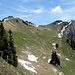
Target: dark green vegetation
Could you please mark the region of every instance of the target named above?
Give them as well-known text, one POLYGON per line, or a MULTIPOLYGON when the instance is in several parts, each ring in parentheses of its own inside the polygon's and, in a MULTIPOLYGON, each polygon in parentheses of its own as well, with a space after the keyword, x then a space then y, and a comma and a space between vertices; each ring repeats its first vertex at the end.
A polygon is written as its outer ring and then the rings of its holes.
POLYGON ((58 57, 55 51, 53 51, 51 56, 51 60, 50 63, 56 66, 58 66, 59 65, 60 67, 60 59, 58 57))
POLYGON ((75 39, 73 38, 71 39, 67 38, 66 43, 68 43, 71 47, 74 52, 75 50, 75 39))
MULTIPOLYGON (((27 70, 20 65, 20 62, 16 68, 15 68, 10 65, 8 65, 2 58, 0 62, 0 63, 5 66, 6 66, 5 70, 7 67, 9 74, 11 70, 12 71, 14 72, 11 74, 16 75, 14 74, 15 72, 17 75, 61 75, 59 74, 64 75, 75 75, 75 57, 74 57, 75 55, 73 51, 71 49, 70 45, 66 43, 67 38, 63 37, 64 38, 59 38, 58 35, 58 31, 59 33, 63 26, 65 26, 67 23, 68 25, 68 22, 64 22, 60 25, 56 24, 59 22, 63 22, 61 21, 56 21, 53 23, 43 26, 36 27, 33 23, 26 21, 24 21, 18 18, 8 17, 7 20, 2 22, 4 27, 5 28, 7 32, 9 41, 12 41, 9 38, 11 38, 12 40, 11 33, 12 35, 14 40, 13 43, 15 44, 11 46, 17 47, 16 48, 16 52, 18 57, 18 59, 22 59, 26 61, 28 61, 32 63, 32 67, 33 66, 36 68, 37 74, 36 74, 32 72, 27 70), (50 57, 51 59, 51 53, 54 51, 56 51, 58 58, 60 58, 60 63, 62 67, 63 68, 53 66, 52 64, 48 64, 48 62, 47 62, 50 57), (37 62, 32 62, 27 59, 29 54, 32 54, 39 58, 38 59, 37 62), (56 43, 57 45, 56 44, 57 49, 54 49, 53 45, 52 47, 52 43, 56 43), (10 29, 11 31, 8 34, 8 32, 10 29), (11 32, 12 30, 12 33, 11 32), (61 55, 58 55, 59 54, 61 55), (5 63, 2 63, 3 62, 5 63)), ((0 65, 1 69, 0 67, 1 71, 0 69, 1 72, 2 68, 0 65)), ((2 73, 1 75, 3 75, 2 73)), ((9 45, 10 47, 10 44, 9 45)), ((15 54, 15 51, 14 52, 15 54)))
POLYGON ((3 23, 1 21, 0 26, 0 56, 4 59, 10 64, 11 64, 16 67, 17 67, 18 61, 17 60, 16 51, 14 45, 14 39, 12 37, 12 32, 13 31, 9 30, 8 35, 8 37, 6 31, 3 26, 3 23))

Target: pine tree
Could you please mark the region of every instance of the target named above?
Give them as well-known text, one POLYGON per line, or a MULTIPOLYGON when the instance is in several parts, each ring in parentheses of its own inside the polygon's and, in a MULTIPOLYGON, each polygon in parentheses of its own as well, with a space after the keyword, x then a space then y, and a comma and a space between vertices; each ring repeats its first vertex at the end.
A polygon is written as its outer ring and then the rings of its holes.
POLYGON ((3 23, 0 23, 0 56, 4 58, 3 59, 7 60, 7 56, 8 48, 8 44, 6 32, 3 26, 3 23))
POLYGON ((12 31, 10 29, 8 33, 9 33, 9 58, 8 62, 14 66, 17 67, 17 63, 18 64, 17 62, 16 51, 15 49, 16 49, 14 46, 14 41, 12 37, 12 31))
POLYGON ((2 21, 0 24, 0 39, 2 39, 5 31, 3 25, 2 21))
POLYGON ((9 39, 8 37, 5 30, 3 26, 3 23, 0 23, 0 56, 4 59, 10 64, 11 64, 16 67, 17 67, 18 63, 16 53, 16 48, 14 46, 14 41, 12 37, 12 32, 13 31, 9 30, 9 39))

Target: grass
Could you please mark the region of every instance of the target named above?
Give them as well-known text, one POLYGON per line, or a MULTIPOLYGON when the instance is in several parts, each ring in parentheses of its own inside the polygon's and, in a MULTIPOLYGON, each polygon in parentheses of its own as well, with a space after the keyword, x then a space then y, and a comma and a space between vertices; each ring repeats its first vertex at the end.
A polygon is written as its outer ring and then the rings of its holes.
POLYGON ((16 68, 11 65, 8 64, 5 60, 0 57, 0 75, 32 75, 34 74, 25 69, 19 64, 18 63, 18 67, 16 67, 16 68))
POLYGON ((66 75, 74 75, 75 73, 75 67, 73 66, 75 66, 74 62, 75 62, 74 58, 71 56, 74 55, 73 51, 71 50, 70 49, 69 45, 64 42, 66 42, 66 38, 62 38, 62 46, 60 48, 61 52, 65 55, 61 58, 62 66, 63 67, 62 70, 65 74, 66 75), (69 61, 65 60, 65 58, 67 58, 71 60, 69 61))
MULTIPOLYGON (((31 53, 32 54, 33 54, 38 57, 38 61, 37 63, 33 62, 31 62, 33 66, 35 66, 37 70, 38 74, 36 74, 37 75, 58 75, 59 72, 63 72, 64 74, 65 75, 74 75, 75 69, 75 61, 73 57, 71 56, 75 54, 70 50, 69 44, 68 46, 65 42, 66 39, 64 38, 60 39, 56 36, 58 36, 57 33, 59 27, 57 25, 53 25, 41 26, 37 28, 34 26, 30 26, 30 27, 26 25, 19 19, 19 22, 16 22, 16 17, 15 19, 11 19, 5 23, 3 24, 5 24, 11 25, 12 28, 14 27, 13 34, 14 42, 15 44, 18 57, 19 58, 21 58, 21 55, 24 59, 25 60, 29 61, 27 59, 27 54, 22 52, 23 51, 27 52, 25 51, 27 51, 31 53), (60 56, 61 64, 63 68, 55 67, 54 66, 47 63, 48 58, 51 58, 51 52, 54 51, 53 45, 52 47, 51 44, 52 43, 54 42, 59 44, 59 46, 58 50, 55 50, 63 56, 61 58, 60 56), (59 71, 56 73, 53 72, 52 68, 55 68, 59 71), (68 58, 72 61, 66 61, 65 58, 68 58), (16 26, 13 26, 10 24, 14 24, 16 26), (46 59, 43 59, 43 57, 46 57, 46 59), (8 22, 10 21, 11 23, 8 22)), ((11 70, 15 69, 13 70, 18 73, 20 75, 35 75, 34 73, 31 72, 25 69, 19 64, 17 68, 14 69, 13 67, 11 70)), ((7 31, 9 28, 10 27, 6 27, 7 31)), ((2 63, 1 60, 0 62, 2 63)), ((10 70, 9 66, 8 67, 10 70)))
POLYGON ((4 60, 0 57, 0 75, 10 75, 10 74, 12 75, 16 75, 17 74, 14 67, 10 65, 4 60))

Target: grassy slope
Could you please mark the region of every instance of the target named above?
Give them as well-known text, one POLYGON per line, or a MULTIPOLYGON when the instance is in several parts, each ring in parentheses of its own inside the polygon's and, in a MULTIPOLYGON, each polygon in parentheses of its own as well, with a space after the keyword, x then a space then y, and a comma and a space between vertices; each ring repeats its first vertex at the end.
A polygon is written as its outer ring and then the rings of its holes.
POLYGON ((17 68, 16 68, 11 65, 10 65, 4 60, 0 57, 0 75, 32 75, 32 73, 24 69, 24 68, 19 65, 18 66, 17 68))
POLYGON ((11 75, 9 74, 13 75, 17 75, 15 69, 14 71, 15 68, 9 65, 0 57, 0 75, 11 75))
MULTIPOLYGON (((56 34, 57 34, 58 26, 54 25, 41 26, 37 28, 37 27, 32 26, 28 26, 23 23, 22 22, 19 18, 19 20, 20 21, 16 22, 16 19, 10 19, 10 20, 4 23, 4 25, 7 30, 10 29, 13 31, 13 37, 14 39, 17 52, 18 58, 23 58, 21 59, 27 60, 27 55, 29 54, 26 54, 26 52, 32 53, 33 54, 39 58, 37 63, 33 62, 32 63, 37 69, 38 74, 36 75, 42 75, 40 74, 47 75, 58 75, 59 72, 64 72, 65 75, 74 75, 75 69, 74 65, 75 67, 74 61, 75 63, 73 56, 72 58, 73 53, 70 49, 68 45, 66 44, 65 43, 65 39, 63 38, 64 39, 59 39, 56 34), (48 58, 50 58, 51 52, 54 50, 52 46, 51 45, 52 42, 56 42, 56 43, 60 44, 59 47, 58 51, 57 49, 56 51, 61 54, 60 61, 61 59, 61 64, 63 68, 62 69, 58 67, 54 67, 54 66, 47 63, 48 58), (52 68, 56 68, 58 70, 55 74, 52 69, 52 68), (66 61, 65 58, 68 58, 72 61, 66 61), (46 57, 46 59, 43 59, 43 57, 46 57), (24 54, 23 51, 25 52, 24 54)), ((17 69, 16 68, 16 72, 19 72, 19 75, 27 75, 27 74, 31 75, 32 73, 24 69, 19 65, 17 69)))

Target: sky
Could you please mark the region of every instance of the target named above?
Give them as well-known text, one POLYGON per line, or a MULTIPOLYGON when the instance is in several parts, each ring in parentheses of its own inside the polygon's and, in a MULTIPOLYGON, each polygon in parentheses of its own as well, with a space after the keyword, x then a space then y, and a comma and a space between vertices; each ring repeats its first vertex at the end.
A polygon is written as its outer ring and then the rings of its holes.
POLYGON ((12 16, 20 18, 24 20, 30 21, 35 24, 38 25, 43 25, 51 23, 57 20, 61 20, 66 21, 75 20, 75 0, 0 0, 0 19, 2 19, 8 16, 12 16))

